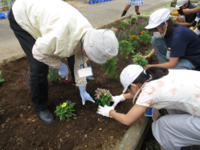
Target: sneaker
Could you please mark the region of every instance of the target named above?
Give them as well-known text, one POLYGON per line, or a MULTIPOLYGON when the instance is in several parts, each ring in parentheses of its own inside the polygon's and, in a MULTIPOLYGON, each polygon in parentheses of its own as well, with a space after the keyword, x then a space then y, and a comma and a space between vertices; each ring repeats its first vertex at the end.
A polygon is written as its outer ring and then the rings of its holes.
POLYGON ((197 35, 200 35, 200 29, 199 31, 197 27, 194 31, 197 35))

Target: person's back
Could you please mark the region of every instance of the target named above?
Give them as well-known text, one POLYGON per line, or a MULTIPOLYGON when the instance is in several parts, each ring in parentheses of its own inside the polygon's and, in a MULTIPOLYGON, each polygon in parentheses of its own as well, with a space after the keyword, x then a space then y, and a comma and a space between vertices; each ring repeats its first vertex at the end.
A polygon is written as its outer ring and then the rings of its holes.
POLYGON ((200 79, 199 81, 200 72, 198 71, 186 70, 169 70, 169 74, 159 79, 148 82, 144 87, 136 103, 136 104, 141 105, 146 105, 144 104, 150 105, 147 107, 153 107, 159 109, 165 108, 168 109, 176 109, 184 111, 196 116, 200 116, 200 79))

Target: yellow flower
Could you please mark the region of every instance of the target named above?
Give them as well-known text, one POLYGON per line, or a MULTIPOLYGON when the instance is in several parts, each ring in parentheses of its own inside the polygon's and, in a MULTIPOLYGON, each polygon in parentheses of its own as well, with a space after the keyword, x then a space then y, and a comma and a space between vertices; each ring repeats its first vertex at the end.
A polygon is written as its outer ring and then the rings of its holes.
POLYGON ((127 43, 130 41, 125 41, 127 43))
POLYGON ((67 106, 67 103, 64 103, 60 106, 63 108, 67 106))
POLYGON ((108 58, 108 61, 112 59, 111 57, 109 60, 108 58))
POLYGON ((134 39, 133 37, 132 39, 134 39))

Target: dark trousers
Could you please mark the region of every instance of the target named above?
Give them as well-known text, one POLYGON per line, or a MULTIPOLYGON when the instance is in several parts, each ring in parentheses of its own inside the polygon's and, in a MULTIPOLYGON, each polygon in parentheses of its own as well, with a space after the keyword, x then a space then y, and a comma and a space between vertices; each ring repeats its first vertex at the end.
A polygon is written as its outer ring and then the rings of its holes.
MULTIPOLYGON (((27 32, 19 26, 14 18, 13 13, 11 8, 10 13, 8 19, 9 17, 10 26, 13 31, 21 46, 25 53, 26 53, 29 65, 31 69, 31 74, 30 78, 31 86, 30 84, 31 92, 31 97, 33 104, 35 110, 38 111, 43 110, 47 108, 48 96, 48 81, 47 77, 48 73, 48 65, 44 64, 45 63, 40 62, 33 58, 32 52, 33 44, 34 46, 36 40, 27 32)), ((68 58, 68 64, 70 69, 73 76, 71 77, 74 77, 74 56, 72 56, 68 58)))

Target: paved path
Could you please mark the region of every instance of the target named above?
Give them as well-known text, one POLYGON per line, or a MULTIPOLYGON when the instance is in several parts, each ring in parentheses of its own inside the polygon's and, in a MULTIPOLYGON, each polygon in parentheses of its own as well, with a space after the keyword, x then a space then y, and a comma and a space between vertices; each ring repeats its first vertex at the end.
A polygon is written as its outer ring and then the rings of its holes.
MULTIPOLYGON (((120 18, 121 14, 125 7, 127 0, 126 1, 122 0, 118 0, 102 3, 91 5, 86 5, 82 2, 86 0, 79 1, 81 0, 76 1, 80 4, 77 9, 90 21, 94 28, 95 27, 99 27, 102 25, 106 24, 119 18, 120 18)), ((9 26, 9 23, 7 19, 5 20, 0 20, 0 63, 2 63, 4 59, 5 60, 10 61, 10 60, 14 60, 21 57, 25 55, 13 33, 9 26)), ((144 0, 144 4, 140 8, 140 12, 147 12, 162 6, 168 2, 172 1, 170 0, 161 0, 163 1, 155 0, 144 0)), ((128 12, 127 15, 134 14, 134 7, 131 7, 128 12)))

